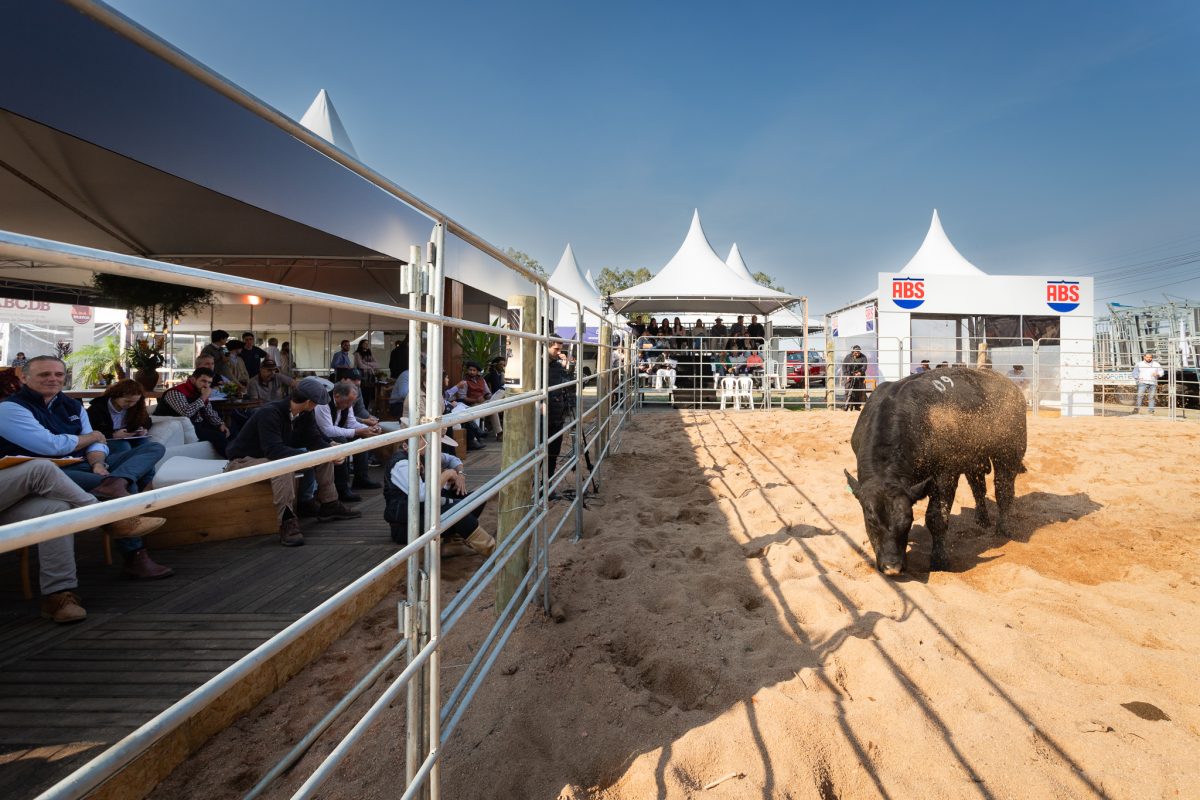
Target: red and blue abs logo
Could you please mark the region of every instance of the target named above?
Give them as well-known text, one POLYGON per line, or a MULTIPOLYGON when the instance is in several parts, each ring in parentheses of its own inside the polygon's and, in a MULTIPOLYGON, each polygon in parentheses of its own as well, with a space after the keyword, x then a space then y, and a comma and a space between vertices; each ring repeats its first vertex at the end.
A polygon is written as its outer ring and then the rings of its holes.
POLYGON ((1079 281, 1063 281, 1047 281, 1046 288, 1046 301, 1051 309, 1061 313, 1071 312, 1080 305, 1080 294, 1079 281))
POLYGON ((923 304, 925 297, 925 284, 923 278, 893 278, 892 285, 892 300, 899 307, 906 310, 915 309, 923 304))

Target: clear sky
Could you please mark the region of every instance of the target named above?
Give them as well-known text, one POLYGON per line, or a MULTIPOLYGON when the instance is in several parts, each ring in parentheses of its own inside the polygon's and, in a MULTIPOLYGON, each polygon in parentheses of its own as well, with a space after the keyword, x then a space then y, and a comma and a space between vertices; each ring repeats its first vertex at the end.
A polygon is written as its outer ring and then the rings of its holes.
POLYGON ((936 206, 950 238, 967 258, 988 273, 1096 274, 1098 299, 1160 302, 1164 292, 1200 300, 1200 2, 821 3, 399 2, 280 0, 113 0, 113 6, 281 111, 299 119, 320 88, 328 90, 362 160, 500 247, 516 246, 552 269, 569 240, 583 268, 662 267, 682 241, 695 206, 720 257, 736 240, 751 270, 766 271, 822 312, 873 290, 877 271, 898 270, 918 248, 936 206))

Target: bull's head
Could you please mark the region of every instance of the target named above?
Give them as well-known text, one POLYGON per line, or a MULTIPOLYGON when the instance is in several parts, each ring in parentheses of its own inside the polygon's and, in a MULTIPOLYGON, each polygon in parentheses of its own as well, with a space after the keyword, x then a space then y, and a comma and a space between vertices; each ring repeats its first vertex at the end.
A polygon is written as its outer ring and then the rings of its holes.
POLYGON ((871 477, 861 483, 845 471, 849 487, 862 506, 866 530, 876 556, 876 566, 884 575, 895 576, 900 574, 905 566, 908 539, 913 521, 912 505, 928 494, 931 478, 911 486, 907 486, 871 477))

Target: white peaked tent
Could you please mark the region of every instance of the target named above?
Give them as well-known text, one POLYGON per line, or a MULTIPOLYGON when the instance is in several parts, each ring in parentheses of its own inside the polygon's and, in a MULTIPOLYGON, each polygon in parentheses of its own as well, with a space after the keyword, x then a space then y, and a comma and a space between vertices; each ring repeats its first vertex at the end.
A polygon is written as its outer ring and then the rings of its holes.
POLYGON ((301 125, 355 158, 359 158, 347 132, 326 91, 321 89, 308 109, 300 120, 301 125))
POLYGON ((642 312, 676 312, 683 313, 708 312, 757 314, 766 315, 797 301, 798 297, 766 288, 737 275, 714 252, 703 231, 698 212, 695 211, 687 236, 673 258, 649 281, 613 294, 615 309, 623 313, 642 312))
POLYGON ((756 283, 752 274, 746 265, 738 247, 737 243, 734 243, 726 260, 726 264, 732 272, 745 280, 756 283))
POLYGON ((596 282, 589 268, 585 273, 585 278, 587 282, 592 288, 598 296, 602 295, 596 282))
POLYGON ((949 240, 941 224, 938 212, 934 209, 929 229, 922 245, 901 271, 900 274, 919 277, 923 274, 954 275, 985 275, 985 273, 965 259, 949 240))
MULTIPOLYGON (((548 279, 549 285, 554 289, 582 303, 592 313, 585 315, 586 321, 594 325, 597 321, 594 315, 602 310, 603 303, 598 291, 592 287, 579 267, 572 246, 568 243, 557 266, 548 279)), ((553 295, 557 308, 553 318, 556 328, 573 327, 577 325, 577 316, 574 304, 560 297, 553 295)))

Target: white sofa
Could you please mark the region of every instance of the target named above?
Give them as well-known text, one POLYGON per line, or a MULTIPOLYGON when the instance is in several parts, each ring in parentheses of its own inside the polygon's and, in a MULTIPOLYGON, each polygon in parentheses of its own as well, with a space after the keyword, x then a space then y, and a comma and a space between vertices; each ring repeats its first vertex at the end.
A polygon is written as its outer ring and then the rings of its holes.
POLYGON ((217 474, 223 471, 228 462, 220 456, 210 443, 198 440, 191 421, 181 417, 167 417, 155 416, 150 431, 150 438, 162 445, 166 451, 163 457, 156 465, 155 487, 163 487, 217 474))

